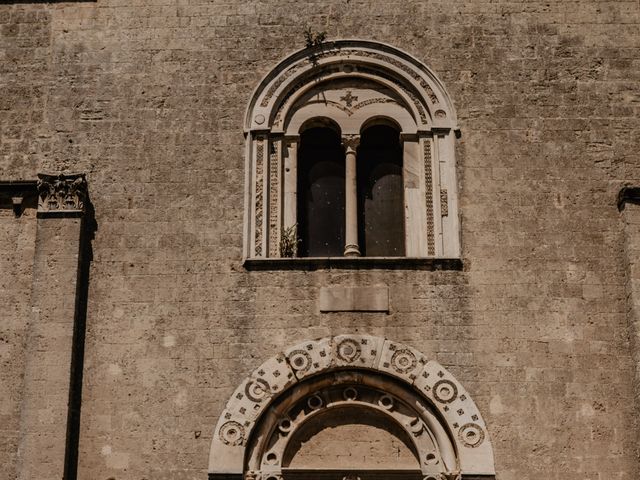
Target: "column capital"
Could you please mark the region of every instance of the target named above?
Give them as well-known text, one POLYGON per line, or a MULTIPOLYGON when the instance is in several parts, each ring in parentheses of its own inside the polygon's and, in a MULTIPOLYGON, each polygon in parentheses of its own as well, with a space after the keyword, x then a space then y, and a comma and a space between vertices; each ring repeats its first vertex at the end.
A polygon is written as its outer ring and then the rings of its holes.
POLYGON ((38 174, 38 215, 56 214, 58 213, 65 214, 83 214, 85 209, 85 201, 87 193, 87 185, 85 174, 38 174))
POLYGON ((354 153, 360 143, 360 135, 356 134, 347 134, 342 136, 342 144, 346 149, 347 153, 354 153))

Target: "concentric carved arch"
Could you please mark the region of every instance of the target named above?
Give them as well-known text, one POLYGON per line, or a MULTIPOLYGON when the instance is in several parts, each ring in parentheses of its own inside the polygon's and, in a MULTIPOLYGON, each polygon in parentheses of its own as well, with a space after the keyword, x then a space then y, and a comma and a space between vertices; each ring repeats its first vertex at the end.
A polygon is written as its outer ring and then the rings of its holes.
MULTIPOLYGON (((415 115, 416 126, 423 131, 433 128, 448 129, 457 129, 455 109, 448 93, 433 71, 410 55, 392 46, 377 42, 360 40, 340 40, 326 43, 319 48, 301 50, 288 57, 269 72, 256 88, 247 109, 245 120, 245 131, 280 130, 284 127, 281 122, 297 99, 310 89, 319 84, 342 79, 355 78, 380 84, 393 92, 415 115)), ((358 104, 347 100, 344 105, 347 110, 358 104)))
MULTIPOLYGON (((210 454, 209 478, 253 478, 261 480, 274 480, 308 478, 289 466, 310 423, 331 423, 332 418, 355 419, 358 412, 364 412, 366 418, 374 418, 385 430, 399 432, 417 459, 414 470, 400 470, 386 475, 435 480, 493 478, 494 472, 492 447, 486 426, 475 404, 461 384, 437 362, 428 360, 415 349, 380 337, 357 335, 343 335, 303 343, 290 348, 269 359, 242 382, 232 395, 215 428, 210 454)), ((331 469, 313 472, 314 476, 324 478, 331 469)))

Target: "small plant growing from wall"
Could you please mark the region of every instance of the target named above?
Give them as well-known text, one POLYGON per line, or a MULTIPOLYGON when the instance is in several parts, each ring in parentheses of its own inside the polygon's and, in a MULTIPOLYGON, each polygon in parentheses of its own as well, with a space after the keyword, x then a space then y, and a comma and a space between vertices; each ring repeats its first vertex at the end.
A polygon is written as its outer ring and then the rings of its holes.
POLYGON ((311 63, 316 67, 318 63, 318 57, 316 52, 318 49, 322 49, 323 43, 326 41, 327 31, 315 32, 308 26, 303 32, 307 49, 312 49, 312 51, 309 55, 309 59, 311 63))
POLYGON ((300 241, 297 237, 297 224, 296 224, 284 229, 282 233, 279 247, 280 253, 281 258, 292 258, 297 256, 297 252, 298 244, 300 241))
POLYGON ((307 27, 303 32, 305 40, 306 47, 311 48, 321 46, 324 41, 326 40, 327 32, 325 31, 318 32, 314 32, 311 27, 307 27))

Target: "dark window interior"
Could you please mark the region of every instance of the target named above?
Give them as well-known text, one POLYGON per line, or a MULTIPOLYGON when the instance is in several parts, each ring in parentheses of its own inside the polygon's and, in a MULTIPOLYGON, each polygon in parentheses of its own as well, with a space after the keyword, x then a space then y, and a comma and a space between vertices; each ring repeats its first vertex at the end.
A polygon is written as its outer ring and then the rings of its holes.
POLYGON ((402 149, 399 139, 399 132, 394 128, 384 125, 375 125, 366 129, 362 134, 357 156, 358 222, 360 251, 363 256, 405 256, 404 208, 402 168, 402 149))
POLYGON ((342 256, 344 248, 345 212, 345 174, 344 151, 342 147, 339 134, 330 128, 311 128, 301 133, 301 141, 298 153, 298 186, 297 190, 298 234, 300 240, 298 256, 309 257, 342 256))

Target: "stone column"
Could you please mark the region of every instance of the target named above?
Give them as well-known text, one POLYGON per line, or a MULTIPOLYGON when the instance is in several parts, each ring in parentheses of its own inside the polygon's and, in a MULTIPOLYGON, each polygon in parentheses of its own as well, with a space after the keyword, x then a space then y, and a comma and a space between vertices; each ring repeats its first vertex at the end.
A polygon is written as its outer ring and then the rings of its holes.
POLYGON ((345 167, 345 218, 346 222, 345 229, 345 245, 344 256, 360 256, 358 237, 357 198, 357 183, 356 150, 360 141, 360 135, 343 135, 342 142, 346 150, 345 167))
POLYGON ((297 223, 297 152, 299 140, 298 136, 285 137, 284 160, 284 201, 283 222, 284 230, 293 226, 297 223))
POLYGON ((74 439, 78 416, 73 408, 78 400, 71 386, 77 386, 73 370, 74 337, 78 308, 78 291, 82 225, 86 194, 86 181, 83 175, 39 175, 37 227, 32 289, 33 313, 27 336, 23 400, 22 404, 18 480, 58 480, 72 477, 68 470, 75 471, 74 439))

